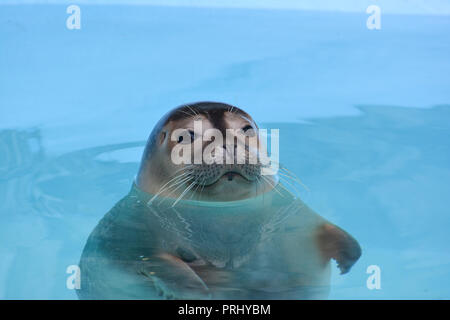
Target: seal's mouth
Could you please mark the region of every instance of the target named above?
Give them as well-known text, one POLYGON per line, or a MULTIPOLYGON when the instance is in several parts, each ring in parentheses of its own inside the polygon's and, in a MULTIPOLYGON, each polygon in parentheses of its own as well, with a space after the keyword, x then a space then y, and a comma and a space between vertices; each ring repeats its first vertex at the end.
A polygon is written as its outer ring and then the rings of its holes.
POLYGON ((226 171, 221 174, 217 176, 213 180, 208 183, 202 183, 203 187, 210 187, 219 183, 224 182, 229 182, 233 181, 238 177, 243 179, 244 181, 251 182, 251 179, 247 177, 242 173, 235 170, 228 170, 230 171, 226 171))
POLYGON ((248 180, 245 176, 238 172, 234 171, 227 171, 229 172, 225 172, 222 176, 223 177, 227 176, 226 177, 228 181, 232 181, 236 176, 239 176, 247 180, 248 180))

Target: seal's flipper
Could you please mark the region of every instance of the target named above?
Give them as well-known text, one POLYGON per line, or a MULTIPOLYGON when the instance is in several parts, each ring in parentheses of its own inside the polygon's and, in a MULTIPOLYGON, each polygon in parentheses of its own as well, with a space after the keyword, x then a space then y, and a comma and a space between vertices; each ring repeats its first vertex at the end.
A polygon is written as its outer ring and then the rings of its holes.
POLYGON ((164 253, 151 258, 143 264, 139 270, 139 273, 149 278, 152 282, 155 288, 161 296, 167 299, 206 299, 210 298, 209 289, 201 278, 184 262, 180 259, 170 254, 164 253))
POLYGON ((342 274, 344 274, 348 272, 361 255, 361 249, 357 241, 353 237, 343 230, 336 226, 329 223, 325 223, 318 228, 317 238, 319 247, 326 261, 330 259, 335 259, 342 274))

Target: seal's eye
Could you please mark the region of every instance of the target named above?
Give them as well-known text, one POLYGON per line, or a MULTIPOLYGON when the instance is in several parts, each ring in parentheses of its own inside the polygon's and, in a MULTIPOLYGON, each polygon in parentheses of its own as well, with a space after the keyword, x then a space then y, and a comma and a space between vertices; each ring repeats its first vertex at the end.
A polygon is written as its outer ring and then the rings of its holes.
POLYGON ((186 134, 185 132, 184 134, 179 136, 177 140, 178 143, 186 143, 186 144, 194 141, 195 135, 193 131, 192 130, 188 130, 186 134), (190 142, 189 140, 190 138, 190 142))
POLYGON ((247 125, 243 127, 242 130, 246 136, 253 136, 255 135, 255 131, 253 127, 251 125, 247 125))

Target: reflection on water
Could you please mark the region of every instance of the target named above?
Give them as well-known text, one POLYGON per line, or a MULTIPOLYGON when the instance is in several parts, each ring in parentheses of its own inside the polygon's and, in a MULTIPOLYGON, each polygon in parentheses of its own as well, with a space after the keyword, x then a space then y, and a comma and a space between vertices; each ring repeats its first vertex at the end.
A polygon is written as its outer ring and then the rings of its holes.
MULTIPOLYGON (((450 277, 449 273, 450 255, 447 245, 450 239, 447 231, 450 184, 450 152, 448 142, 450 134, 450 106, 439 106, 429 109, 417 109, 377 106, 360 108, 361 116, 320 119, 301 124, 273 123, 266 126, 280 129, 280 160, 288 168, 296 173, 311 191, 300 191, 305 202, 321 215, 347 230, 359 240, 365 254, 348 275, 338 276, 334 267, 330 298, 450 298, 450 277), (369 291, 366 287, 366 267, 373 264, 379 265, 382 271, 382 291, 369 291)), ((83 246, 89 234, 104 214, 128 192, 137 170, 139 158, 132 162, 122 162, 106 156, 117 150, 125 151, 144 145, 142 141, 76 151, 56 157, 46 155, 39 130, 5 130, 0 132, 0 237, 2 261, 0 265, 0 298, 76 298, 74 291, 66 288, 66 266, 78 263, 83 246)))
POLYGON ((128 190, 137 169, 137 163, 125 163, 97 160, 98 155, 143 145, 146 142, 133 142, 76 151, 56 157, 46 156, 39 130, 20 131, 12 130, 0 131, 0 173, 0 199, 1 203, 0 216, 0 251, 3 257, 0 267, 0 298, 29 298, 33 299, 50 298, 75 298, 75 293, 66 289, 66 267, 79 261, 75 256, 80 254, 86 237, 103 214, 128 190))

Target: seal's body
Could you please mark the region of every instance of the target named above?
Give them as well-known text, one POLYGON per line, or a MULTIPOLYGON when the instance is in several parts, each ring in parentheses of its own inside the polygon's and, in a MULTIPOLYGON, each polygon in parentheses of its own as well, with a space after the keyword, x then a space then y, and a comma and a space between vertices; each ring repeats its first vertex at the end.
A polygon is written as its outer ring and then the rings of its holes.
MULTIPOLYGON (((257 128, 250 116, 241 110, 229 105, 206 102, 180 107, 170 112, 157 124, 148 141, 136 181, 131 190, 100 222, 89 237, 81 258, 81 289, 77 291, 81 299, 208 299, 307 299, 326 298, 329 289, 330 259, 335 259, 342 273, 348 272, 361 254, 360 246, 349 234, 322 218, 281 186, 276 175, 261 177, 261 162, 238 164, 220 162, 181 164, 173 160, 173 150, 181 144, 192 146, 192 159, 198 151, 194 147, 197 137, 208 135, 205 131, 212 128, 224 133, 229 129, 241 129, 245 133, 257 128), (199 132, 192 121, 202 121, 204 131, 199 132), (186 129, 178 134, 176 129, 186 129)), ((235 148, 228 139, 222 146, 228 156, 235 148)), ((244 142, 246 160, 256 150, 244 142)), ((213 140, 205 139, 202 146, 207 147, 213 140)))

